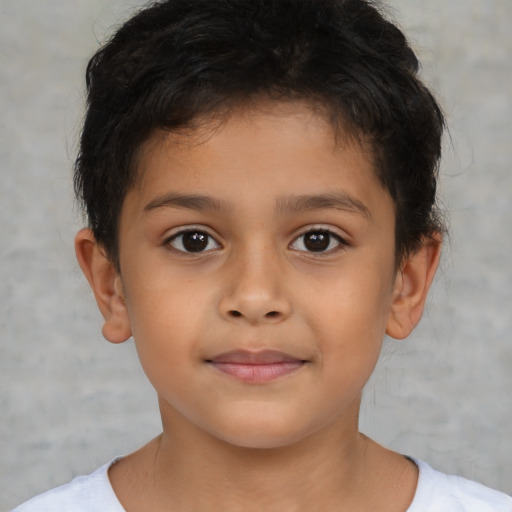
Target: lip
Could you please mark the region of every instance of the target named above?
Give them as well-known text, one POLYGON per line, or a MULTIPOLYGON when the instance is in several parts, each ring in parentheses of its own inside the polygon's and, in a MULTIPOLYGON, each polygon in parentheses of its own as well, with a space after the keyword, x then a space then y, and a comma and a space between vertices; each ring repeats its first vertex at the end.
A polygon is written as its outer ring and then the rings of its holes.
POLYGON ((243 350, 236 350, 234 351, 226 352, 206 361, 210 365, 221 372, 244 382, 256 384, 270 382, 291 374, 299 370, 307 361, 303 360, 282 352, 271 350, 267 350, 255 352, 243 350))

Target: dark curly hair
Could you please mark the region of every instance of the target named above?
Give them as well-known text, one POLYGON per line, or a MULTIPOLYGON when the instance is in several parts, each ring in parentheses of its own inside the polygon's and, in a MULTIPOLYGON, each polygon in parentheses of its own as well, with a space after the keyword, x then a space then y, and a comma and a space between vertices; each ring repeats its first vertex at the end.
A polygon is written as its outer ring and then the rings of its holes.
POLYGON ((210 116, 225 116, 236 107, 262 97, 283 101, 304 101, 320 107, 336 129, 341 126, 344 132, 371 146, 377 175, 395 203, 397 261, 420 245, 424 238, 444 229, 436 205, 436 186, 444 121, 442 112, 433 96, 417 76, 419 64, 403 33, 383 15, 376 3, 369 0, 167 0, 151 4, 127 21, 91 59, 87 68, 87 108, 75 170, 75 190, 85 209, 91 229, 113 263, 118 264, 118 221, 124 197, 136 178, 136 154, 141 145, 158 129, 173 131, 194 126, 210 116))

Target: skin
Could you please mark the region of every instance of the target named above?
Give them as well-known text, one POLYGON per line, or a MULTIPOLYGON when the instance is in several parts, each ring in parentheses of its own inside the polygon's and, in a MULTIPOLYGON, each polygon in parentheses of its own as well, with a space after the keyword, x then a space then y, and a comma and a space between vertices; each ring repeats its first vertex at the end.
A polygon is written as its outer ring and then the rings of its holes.
POLYGON ((351 142, 335 142, 331 127, 304 104, 268 104, 237 111, 219 127, 208 126, 186 135, 156 133, 140 150, 138 184, 126 194, 119 227, 120 266, 117 272, 87 229, 77 234, 76 247, 79 262, 94 291, 105 320, 103 335, 116 344, 133 335, 142 366, 158 395, 163 424, 163 435, 110 468, 111 483, 126 510, 168 510, 233 511, 372 510, 404 512, 411 503, 417 482, 417 467, 404 457, 384 449, 358 432, 358 417, 362 390, 377 362, 385 332, 396 338, 405 338, 419 321, 439 257, 440 240, 434 236, 395 270, 394 203, 377 178, 366 150, 351 142), (298 363, 290 372, 264 382, 243 379, 223 371, 211 361, 234 350, 257 355, 266 350, 279 351, 298 363), (203 252, 186 252, 187 230, 201 233, 207 243, 203 252), (329 238, 326 250, 314 252, 308 246, 311 231, 329 238))

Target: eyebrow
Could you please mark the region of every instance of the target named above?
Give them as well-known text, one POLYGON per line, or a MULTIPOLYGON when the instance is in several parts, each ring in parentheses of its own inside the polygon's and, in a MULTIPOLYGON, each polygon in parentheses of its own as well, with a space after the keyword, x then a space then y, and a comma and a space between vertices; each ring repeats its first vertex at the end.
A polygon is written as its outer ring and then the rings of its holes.
MULTIPOLYGON (((294 196, 286 196, 278 198, 276 206, 276 210, 281 213, 295 213, 307 211, 327 209, 334 209, 352 213, 361 214, 370 219, 372 218, 371 212, 363 202, 344 193, 321 193, 319 194, 309 194, 294 196)), ((144 208, 146 212, 165 207, 176 208, 183 208, 201 211, 225 211, 233 209, 231 204, 206 195, 174 193, 170 193, 158 197, 149 202, 144 208)))
POLYGON ((314 210, 333 209, 344 211, 350 213, 362 214, 369 219, 373 218, 369 209, 362 201, 343 193, 323 193, 321 194, 311 194, 285 197, 278 200, 277 209, 282 212, 298 212, 314 210))
POLYGON ((202 211, 215 210, 226 210, 230 209, 227 203, 206 195, 171 193, 156 198, 151 201, 144 207, 144 211, 150 211, 164 207, 176 207, 202 211))

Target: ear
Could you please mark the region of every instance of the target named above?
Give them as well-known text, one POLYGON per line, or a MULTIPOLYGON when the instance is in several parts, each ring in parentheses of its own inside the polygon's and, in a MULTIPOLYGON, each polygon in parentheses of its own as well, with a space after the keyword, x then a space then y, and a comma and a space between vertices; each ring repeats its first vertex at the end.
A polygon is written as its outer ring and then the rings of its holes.
POLYGON ((438 232, 430 237, 423 239, 420 247, 406 258, 396 275, 393 293, 393 298, 385 333, 396 339, 404 339, 409 335, 419 322, 422 316, 428 292, 438 266, 441 252, 442 238, 438 232))
POLYGON ((86 228, 78 232, 75 239, 75 251, 79 264, 93 291, 99 308, 105 320, 102 330, 103 336, 112 343, 121 343, 127 340, 131 335, 131 330, 128 313, 124 298, 124 292, 120 275, 97 242, 91 230, 86 228))

